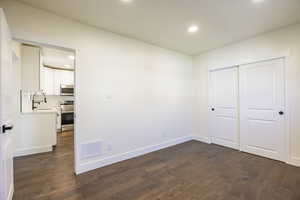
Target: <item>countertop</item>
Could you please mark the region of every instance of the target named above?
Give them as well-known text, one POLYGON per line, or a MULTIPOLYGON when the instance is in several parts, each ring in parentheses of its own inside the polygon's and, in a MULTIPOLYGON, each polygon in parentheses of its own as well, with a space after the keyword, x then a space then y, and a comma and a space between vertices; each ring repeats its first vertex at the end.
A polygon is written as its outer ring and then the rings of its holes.
POLYGON ((21 114, 58 114, 58 113, 57 109, 53 108, 49 109, 39 109, 32 111, 21 112, 23 113, 21 114))

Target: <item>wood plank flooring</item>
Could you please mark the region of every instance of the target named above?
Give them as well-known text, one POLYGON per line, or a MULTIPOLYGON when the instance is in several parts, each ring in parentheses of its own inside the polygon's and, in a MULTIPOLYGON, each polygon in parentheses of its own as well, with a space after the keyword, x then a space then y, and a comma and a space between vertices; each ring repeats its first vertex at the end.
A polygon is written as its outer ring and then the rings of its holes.
POLYGON ((257 200, 300 200, 300 168, 287 165, 283 163, 240 152, 216 145, 210 145, 194 141, 189 142, 172 147, 99 169, 77 176, 73 175, 73 138, 70 134, 66 136, 59 136, 56 150, 52 153, 47 153, 19 158, 15 159, 15 193, 14 200, 257 200))

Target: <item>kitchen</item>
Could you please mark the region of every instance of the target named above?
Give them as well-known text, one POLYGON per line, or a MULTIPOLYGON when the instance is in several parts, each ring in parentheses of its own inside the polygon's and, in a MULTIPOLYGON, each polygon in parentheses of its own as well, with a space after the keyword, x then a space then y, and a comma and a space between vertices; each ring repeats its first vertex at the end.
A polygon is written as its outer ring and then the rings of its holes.
POLYGON ((19 100, 20 112, 19 119, 21 123, 21 134, 14 136, 15 150, 15 157, 25 156, 35 154, 54 151, 60 137, 68 137, 73 139, 74 131, 74 91, 75 53, 67 49, 59 48, 14 41, 14 64, 19 66, 16 75, 20 75, 21 79, 20 84, 19 100))

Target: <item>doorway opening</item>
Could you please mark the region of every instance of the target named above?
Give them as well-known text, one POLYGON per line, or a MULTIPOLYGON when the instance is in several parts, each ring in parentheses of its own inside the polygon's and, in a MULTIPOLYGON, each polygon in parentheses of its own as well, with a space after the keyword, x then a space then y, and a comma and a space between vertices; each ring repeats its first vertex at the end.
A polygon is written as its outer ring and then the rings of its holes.
MULTIPOLYGON (((75 172, 74 164, 75 164, 74 152, 75 136, 75 96, 76 86, 75 82, 76 56, 75 50, 32 42, 18 40, 14 40, 14 50, 15 60, 14 64, 17 71, 16 76, 19 80, 18 88, 19 110, 19 123, 21 128, 15 133, 13 138, 15 149, 14 153, 15 171, 15 175, 22 173, 27 169, 21 169, 17 166, 32 165, 39 165, 47 163, 49 170, 59 169, 63 167, 72 165, 73 173, 75 172), (37 159, 35 163, 31 161, 37 159)), ((15 183, 23 182, 20 180, 15 183)), ((21 176, 15 176, 16 179, 21 176)))

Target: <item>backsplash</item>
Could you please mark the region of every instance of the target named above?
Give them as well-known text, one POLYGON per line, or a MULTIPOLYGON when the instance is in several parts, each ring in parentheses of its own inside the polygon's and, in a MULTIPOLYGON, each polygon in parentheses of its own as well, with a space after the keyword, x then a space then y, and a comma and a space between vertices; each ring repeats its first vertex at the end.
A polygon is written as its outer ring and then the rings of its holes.
POLYGON ((46 98, 47 96, 47 103, 40 103, 42 104, 38 106, 39 108, 44 109, 56 107, 59 107, 60 106, 60 102, 63 101, 70 101, 74 100, 74 97, 72 96, 48 96, 47 94, 46 98))
MULTIPOLYGON (((37 105, 39 109, 46 109, 59 107, 61 101, 70 101, 74 100, 74 97, 72 96, 61 96, 47 95, 47 103, 42 103, 39 105, 37 105)), ((31 97, 33 93, 31 92, 24 92, 23 90, 22 95, 22 112, 31 112, 32 110, 32 101, 31 97)))

